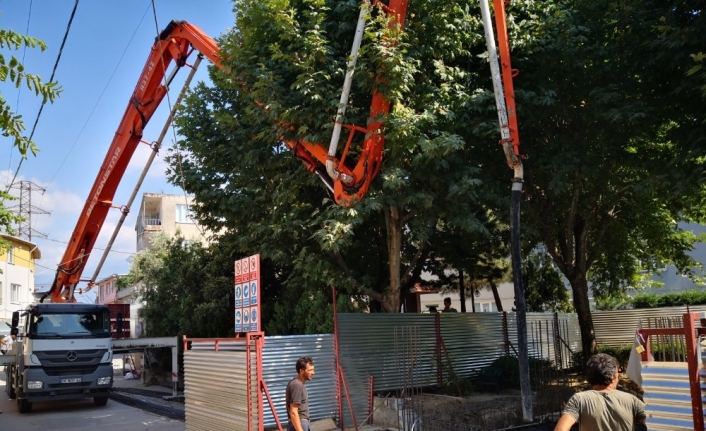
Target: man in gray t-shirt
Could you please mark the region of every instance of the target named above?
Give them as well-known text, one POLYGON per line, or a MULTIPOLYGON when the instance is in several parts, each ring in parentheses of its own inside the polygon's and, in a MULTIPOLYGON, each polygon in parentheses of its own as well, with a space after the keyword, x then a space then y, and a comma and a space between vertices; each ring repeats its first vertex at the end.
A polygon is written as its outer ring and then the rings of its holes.
POLYGON ((567 403, 560 419, 555 427, 555 431, 568 431, 575 423, 579 423, 582 431, 641 431, 646 429, 644 403, 631 394, 616 390, 619 378, 617 359, 607 354, 592 355, 587 364, 588 380, 594 389, 574 394, 567 403))
POLYGON ((288 384, 286 390, 286 405, 288 420, 287 431, 310 431, 310 419, 309 412, 308 393, 304 383, 312 379, 315 373, 313 360, 309 357, 303 357, 298 359, 296 365, 297 377, 291 380, 288 384))

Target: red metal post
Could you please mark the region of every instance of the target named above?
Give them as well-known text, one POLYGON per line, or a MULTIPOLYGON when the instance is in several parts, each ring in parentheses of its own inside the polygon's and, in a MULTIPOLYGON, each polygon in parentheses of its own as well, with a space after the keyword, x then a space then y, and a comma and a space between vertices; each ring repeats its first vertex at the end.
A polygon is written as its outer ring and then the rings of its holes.
MULTIPOLYGON (((262 363, 262 355, 264 344, 264 332, 259 332, 252 335, 256 337, 257 355, 256 357, 257 367, 258 388, 264 388, 276 422, 280 431, 282 430, 275 412, 274 407, 269 399, 269 394, 266 393, 266 386, 264 380, 264 375, 262 363)), ((257 400, 258 402, 258 408, 259 430, 264 431, 264 405, 263 398, 259 392, 258 394, 257 400)))
POLYGON ((246 347, 246 389, 247 399, 246 403, 247 407, 247 430, 252 431, 252 422, 253 412, 251 386, 252 385, 251 364, 252 359, 250 337, 245 337, 246 347))
POLYGON ((369 398, 369 402, 368 419, 367 424, 372 425, 373 424, 374 402, 374 376, 370 375, 368 378, 369 398))
POLYGON ((263 393, 267 399, 276 424, 279 431, 284 431, 281 423, 279 420, 274 404, 270 395, 265 381, 263 379, 261 382, 261 389, 263 393))
POLYGON ((683 324, 687 350, 687 358, 692 404, 692 411, 695 430, 703 430, 704 426, 703 405, 700 380, 700 370, 697 345, 696 330, 693 320, 698 319, 698 313, 688 313, 683 315, 683 324))
MULTIPOLYGON (((338 371, 339 369, 339 377, 341 382, 342 382, 345 393, 347 399, 347 403, 350 411, 355 430, 358 431, 359 429, 353 408, 352 403, 347 386, 346 380, 342 369, 339 364, 338 371)), ((346 428, 341 428, 344 429, 346 428)))
POLYGON ((340 356, 338 340, 337 308, 337 298, 335 286, 332 286, 333 302, 334 335, 334 362, 336 377, 336 386, 338 402, 338 412, 340 424, 340 429, 345 430, 343 408, 343 404, 341 386, 341 378, 339 372, 340 364, 339 360, 340 356))

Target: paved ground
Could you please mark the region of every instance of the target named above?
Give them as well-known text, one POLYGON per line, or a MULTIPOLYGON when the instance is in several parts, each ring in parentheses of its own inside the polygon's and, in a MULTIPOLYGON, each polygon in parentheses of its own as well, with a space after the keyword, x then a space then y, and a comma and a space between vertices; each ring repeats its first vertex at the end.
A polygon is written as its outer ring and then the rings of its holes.
POLYGON ((171 410, 183 410, 183 404, 172 401, 164 401, 160 397, 141 394, 125 393, 119 389, 144 389, 155 395, 160 392, 171 396, 171 389, 156 387, 144 387, 140 381, 129 381, 115 380, 116 393, 124 396, 131 405, 127 405, 111 399, 105 407, 96 407, 91 399, 55 402, 41 402, 33 404, 32 413, 20 415, 17 411, 15 401, 8 398, 5 392, 4 372, 0 372, 0 431, 32 431, 63 430, 94 431, 104 429, 139 431, 184 431, 185 423, 181 420, 172 419, 163 415, 150 412, 152 405, 171 410))
POLYGON ((159 386, 145 386, 141 380, 125 380, 116 376, 111 394, 111 399, 157 414, 176 420, 184 420, 184 410, 183 393, 180 393, 181 397, 179 401, 164 400, 164 396, 172 398, 173 390, 170 388, 159 386))

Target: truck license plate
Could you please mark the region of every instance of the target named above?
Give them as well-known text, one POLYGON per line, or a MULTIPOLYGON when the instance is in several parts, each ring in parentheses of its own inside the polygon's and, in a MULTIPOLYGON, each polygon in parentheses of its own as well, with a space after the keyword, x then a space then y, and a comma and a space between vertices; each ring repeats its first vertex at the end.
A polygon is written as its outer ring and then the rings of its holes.
POLYGON ((61 379, 61 383, 78 383, 82 381, 82 379, 80 378, 71 378, 69 379, 61 379))

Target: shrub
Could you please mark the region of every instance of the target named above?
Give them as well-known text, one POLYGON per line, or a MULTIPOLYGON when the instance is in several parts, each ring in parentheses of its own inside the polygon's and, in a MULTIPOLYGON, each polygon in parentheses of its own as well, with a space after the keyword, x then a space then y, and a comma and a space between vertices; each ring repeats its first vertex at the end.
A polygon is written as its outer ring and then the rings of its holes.
POLYGON ((692 290, 683 291, 683 292, 658 295, 651 293, 645 293, 634 296, 631 301, 634 308, 649 308, 666 307, 692 305, 701 305, 706 304, 706 291, 692 290))
POLYGON ((603 353, 608 354, 616 358, 619 364, 620 370, 626 370, 632 346, 631 344, 625 344, 618 347, 603 345, 598 345, 598 353, 603 353))
MULTIPOLYGON (((503 370, 502 379, 502 386, 506 388, 520 389, 519 362, 518 358, 513 356, 502 356, 492 362, 491 366, 499 368, 503 370)), ((543 359, 538 359, 530 357, 529 360, 529 365, 531 381, 531 385, 534 387, 536 382, 537 370, 554 371, 555 367, 549 360, 543 359)))

